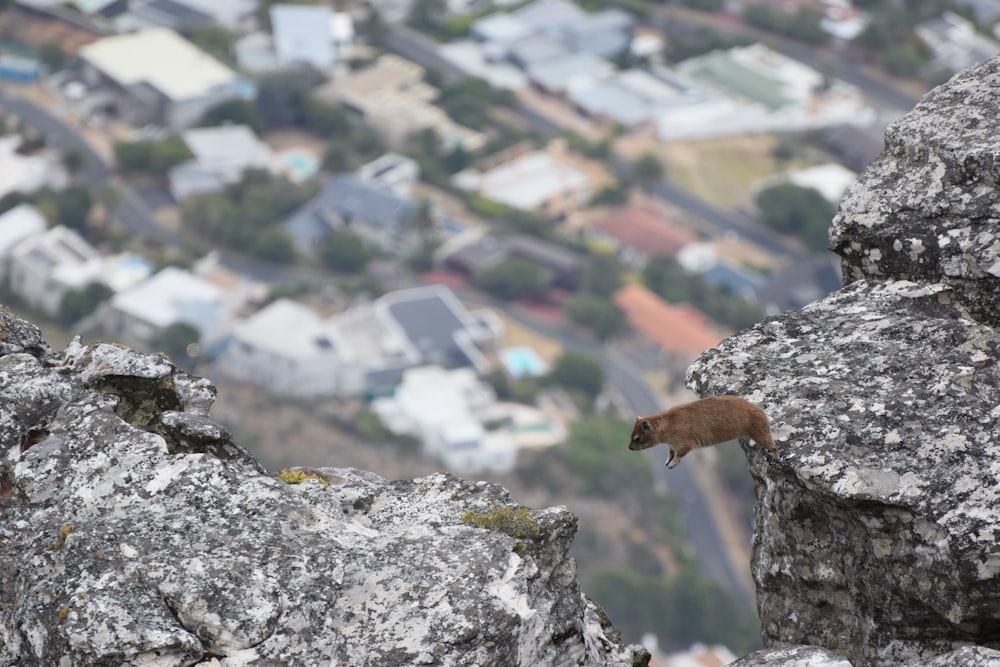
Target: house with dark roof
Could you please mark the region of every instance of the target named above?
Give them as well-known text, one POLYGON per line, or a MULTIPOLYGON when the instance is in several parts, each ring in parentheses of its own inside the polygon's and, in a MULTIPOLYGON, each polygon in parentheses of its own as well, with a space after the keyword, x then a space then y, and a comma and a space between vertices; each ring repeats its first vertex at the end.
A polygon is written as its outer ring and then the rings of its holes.
POLYGON ((584 264, 583 258, 576 253, 560 245, 527 235, 515 235, 504 237, 487 236, 477 237, 449 251, 441 258, 445 268, 465 276, 470 276, 478 271, 489 268, 510 259, 519 258, 533 262, 544 272, 549 286, 570 290, 575 290, 578 286, 584 264))
POLYGON ((308 202, 291 214, 284 224, 298 251, 307 255, 315 253, 317 247, 335 230, 346 229, 356 234, 372 247, 389 252, 406 252, 415 242, 415 231, 411 226, 419 207, 411 200, 400 196, 376 184, 364 181, 355 174, 343 173, 335 176, 323 190, 308 202))

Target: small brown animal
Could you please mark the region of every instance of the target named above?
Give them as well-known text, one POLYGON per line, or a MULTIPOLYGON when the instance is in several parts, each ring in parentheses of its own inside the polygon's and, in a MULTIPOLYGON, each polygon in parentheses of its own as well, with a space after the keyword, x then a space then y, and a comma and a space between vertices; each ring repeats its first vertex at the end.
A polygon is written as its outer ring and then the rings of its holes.
POLYGON ((716 396, 673 407, 667 411, 636 419, 629 445, 629 450, 643 450, 664 442, 668 446, 669 456, 665 465, 672 470, 691 449, 709 446, 742 437, 752 438, 759 446, 769 450, 777 449, 770 431, 769 419, 761 408, 738 396, 716 396))

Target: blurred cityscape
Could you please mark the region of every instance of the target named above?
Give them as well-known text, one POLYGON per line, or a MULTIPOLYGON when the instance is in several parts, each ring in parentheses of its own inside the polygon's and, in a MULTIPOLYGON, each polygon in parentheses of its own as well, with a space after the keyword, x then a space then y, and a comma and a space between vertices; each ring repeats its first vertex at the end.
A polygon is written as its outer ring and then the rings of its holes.
POLYGON ((668 473, 660 448, 641 454, 626 450, 632 419, 696 398, 683 386, 689 362, 733 332, 840 288, 839 262, 826 248, 828 223, 857 174, 881 152, 883 131, 936 83, 997 54, 1000 0, 342 0, 284 3, 263 0, 7 0, 0 3, 0 300, 41 327, 56 351, 76 335, 160 352, 221 387, 213 414, 272 471, 293 465, 359 467, 396 479, 442 470, 504 484, 526 506, 566 505, 581 519, 575 550, 582 585, 630 641, 643 641, 660 667, 720 666, 760 645, 749 562, 753 487, 737 444, 697 452, 668 473))

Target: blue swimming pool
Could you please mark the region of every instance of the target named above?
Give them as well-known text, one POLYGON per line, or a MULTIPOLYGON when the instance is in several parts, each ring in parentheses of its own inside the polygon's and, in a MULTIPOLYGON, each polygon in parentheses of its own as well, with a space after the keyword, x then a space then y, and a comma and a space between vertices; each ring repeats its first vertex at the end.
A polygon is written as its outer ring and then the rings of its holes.
POLYGON ((537 353, 534 349, 528 346, 515 346, 501 350, 499 354, 501 361, 509 375, 515 379, 526 377, 536 377, 544 375, 548 370, 548 365, 537 353))

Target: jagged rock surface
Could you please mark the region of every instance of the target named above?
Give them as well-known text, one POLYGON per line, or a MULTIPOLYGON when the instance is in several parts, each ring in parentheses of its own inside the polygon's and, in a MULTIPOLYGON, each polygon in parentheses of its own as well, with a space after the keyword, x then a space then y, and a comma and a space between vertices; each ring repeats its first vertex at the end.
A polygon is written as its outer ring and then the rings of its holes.
POLYGON ((967 70, 925 95, 914 110, 887 128, 884 151, 847 192, 832 226, 831 248, 841 256, 845 280, 870 279, 899 279, 950 284, 973 316, 996 327, 1000 322, 1000 126, 1000 60, 994 59, 985 64, 967 70))
POLYGON ((776 454, 745 447, 757 490, 752 565, 766 651, 745 658, 740 665, 799 665, 783 645, 822 647, 856 665, 927 667, 1000 665, 1000 335, 994 328, 1000 320, 1000 163, 997 158, 1000 117, 995 96, 1000 82, 1000 59, 966 72, 926 96, 918 107, 888 130, 886 151, 847 194, 832 229, 831 247, 842 255, 846 288, 801 310, 774 317, 733 337, 702 355, 688 371, 688 384, 703 396, 737 392, 767 410, 779 448, 776 454))
POLYGON ((371 473, 349 469, 318 469, 314 478, 292 486, 267 473, 207 415, 216 392, 211 382, 182 373, 167 360, 111 345, 71 344, 62 354, 52 354, 35 328, 4 313, 0 322, 0 556, 0 665, 349 665, 353 667, 405 665, 645 665, 650 656, 638 646, 624 647, 602 611, 580 591, 569 550, 577 519, 563 507, 533 512, 540 536, 518 537, 464 524, 464 513, 516 506, 502 487, 440 474, 410 481, 386 481, 371 473))

